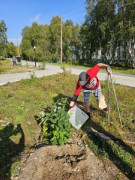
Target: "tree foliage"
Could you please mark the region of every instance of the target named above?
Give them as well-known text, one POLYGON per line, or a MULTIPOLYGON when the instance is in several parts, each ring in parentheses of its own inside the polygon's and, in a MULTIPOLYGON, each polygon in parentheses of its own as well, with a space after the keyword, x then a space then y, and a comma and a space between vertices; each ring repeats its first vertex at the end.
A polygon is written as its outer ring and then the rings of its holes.
POLYGON ((15 55, 16 57, 17 53, 17 49, 15 45, 11 42, 7 45, 7 55, 9 58, 14 56, 12 55, 15 55))
MULTIPOLYGON (((135 66, 135 54, 134 50, 135 38, 135 20, 134 22, 135 14, 135 4, 133 0, 88 0, 86 1, 87 5, 87 13, 85 21, 81 29, 81 35, 82 39, 81 40, 83 43, 87 48, 85 48, 91 52, 88 55, 93 56, 93 54, 101 50, 101 57, 103 61, 110 61, 115 64, 116 59, 121 59, 119 58, 124 57, 125 61, 125 64, 130 63, 134 68, 135 66)), ((87 52, 86 55, 87 56, 87 52)))
POLYGON ((37 23, 33 23, 31 27, 27 26, 23 28, 22 33, 22 40, 21 47, 22 55, 24 59, 33 60, 34 58, 34 46, 36 46, 36 59, 39 61, 50 61, 54 62, 60 60, 61 44, 61 24, 63 30, 62 35, 63 39, 63 61, 67 62, 71 62, 72 58, 74 41, 76 40, 78 35, 79 35, 79 30, 78 25, 74 25, 72 21, 68 19, 65 23, 61 23, 61 18, 58 16, 52 18, 50 25, 38 25, 37 23))
POLYGON ((0 23, 0 56, 6 56, 6 52, 7 38, 7 33, 6 35, 7 31, 7 30, 5 22, 2 20, 0 23))
POLYGON ((33 47, 36 46, 36 56, 39 61, 56 61, 60 59, 61 45, 61 25, 62 27, 62 33, 63 61, 67 63, 74 63, 76 58, 79 64, 89 63, 93 60, 96 55, 100 56, 101 60, 107 63, 115 63, 122 58, 124 58, 125 65, 130 64, 134 69, 135 67, 135 19, 135 4, 134 0, 86 0, 86 8, 87 12, 86 14, 84 23, 81 25, 74 25, 71 20, 61 23, 61 18, 58 16, 52 18, 50 24, 51 25, 38 25, 37 23, 33 23, 31 27, 26 26, 22 31, 22 42, 21 46, 23 58, 32 60, 34 58, 34 54, 33 47))

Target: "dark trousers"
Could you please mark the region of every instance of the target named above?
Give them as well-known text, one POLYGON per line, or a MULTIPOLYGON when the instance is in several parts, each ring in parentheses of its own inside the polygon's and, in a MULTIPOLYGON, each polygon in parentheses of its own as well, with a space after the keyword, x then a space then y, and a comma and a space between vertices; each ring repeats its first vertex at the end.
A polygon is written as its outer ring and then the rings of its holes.
POLYGON ((18 64, 16 62, 16 61, 13 61, 13 66, 18 64))

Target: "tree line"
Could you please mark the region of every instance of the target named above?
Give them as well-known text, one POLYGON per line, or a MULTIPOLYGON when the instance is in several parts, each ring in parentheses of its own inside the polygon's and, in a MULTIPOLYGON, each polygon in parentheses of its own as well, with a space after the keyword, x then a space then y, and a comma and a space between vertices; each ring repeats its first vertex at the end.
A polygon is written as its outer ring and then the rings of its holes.
MULTIPOLYGON (((61 17, 57 16, 51 19, 50 25, 40 25, 35 22, 31 26, 27 26, 22 29, 22 41, 20 47, 21 51, 21 55, 23 59, 32 60, 34 59, 34 47, 36 47, 36 60, 41 61, 56 62, 60 60, 61 44, 61 25, 62 27, 62 55, 63 62, 70 63, 84 64, 88 64, 94 61, 96 56, 101 58, 100 59, 104 62, 116 64, 118 60, 123 60, 126 66, 131 66, 129 67, 135 68, 135 4, 134 0, 86 0, 86 10, 87 10, 84 23, 81 25, 77 24, 75 25, 70 19, 65 22, 61 23, 61 17)), ((6 35, 7 29, 4 21, 1 21, 0 26, 0 55, 2 54, 7 56, 11 56, 13 54, 18 53, 13 43, 8 43, 6 35)))
POLYGON ((17 55, 17 48, 12 42, 8 43, 7 38, 7 28, 5 23, 4 20, 1 20, 0 25, 0 59, 2 59, 6 57, 12 57, 13 55, 17 55))
POLYGON ((40 61, 58 61, 60 58, 60 54, 61 48, 60 43, 61 45, 61 25, 62 27, 63 54, 63 60, 67 63, 71 61, 72 59, 72 52, 74 45, 74 43, 78 37, 80 26, 78 25, 73 25, 73 23, 71 20, 67 20, 66 22, 61 24, 61 18, 58 16, 52 18, 50 25, 38 25, 35 21, 30 28, 27 26, 23 28, 22 33, 22 42, 21 44, 22 56, 26 59, 32 60, 34 56, 34 50, 33 52, 34 45, 36 48, 36 58, 40 61))
POLYGON ((89 59, 92 59, 94 53, 98 53, 99 49, 101 52, 101 58, 104 62, 108 62, 108 61, 114 64, 119 59, 122 57, 125 62, 125 65, 131 65, 134 69, 135 67, 135 1, 133 0, 88 0, 86 1, 87 5, 87 13, 85 21, 81 28, 81 30, 80 34, 82 38, 81 41, 83 41, 83 47, 85 47, 85 53, 87 57, 86 59, 88 59, 88 57, 92 57, 89 59))

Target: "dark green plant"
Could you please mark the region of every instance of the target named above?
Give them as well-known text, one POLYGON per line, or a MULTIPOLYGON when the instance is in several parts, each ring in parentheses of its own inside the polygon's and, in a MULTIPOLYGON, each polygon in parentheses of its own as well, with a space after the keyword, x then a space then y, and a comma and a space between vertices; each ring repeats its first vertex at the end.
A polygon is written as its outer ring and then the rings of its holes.
POLYGON ((43 110, 40 114, 41 121, 40 123, 42 126, 42 133, 41 140, 44 140, 49 142, 53 145, 60 144, 60 145, 64 145, 67 141, 67 139, 71 137, 71 125, 69 121, 69 116, 66 110, 67 100, 66 98, 62 98, 59 100, 49 108, 50 109, 45 112, 43 110))

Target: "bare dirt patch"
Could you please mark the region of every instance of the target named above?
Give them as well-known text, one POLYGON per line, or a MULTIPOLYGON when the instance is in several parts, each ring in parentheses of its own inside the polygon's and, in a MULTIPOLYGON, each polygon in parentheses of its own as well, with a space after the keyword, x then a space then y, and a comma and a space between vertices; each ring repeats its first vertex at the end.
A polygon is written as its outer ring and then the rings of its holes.
MULTIPOLYGON (((113 163, 109 161, 106 165, 99 159, 95 156, 91 150, 81 141, 77 133, 74 132, 71 139, 69 141, 65 146, 46 146, 40 147, 42 146, 38 145, 33 149, 29 152, 23 154, 21 164, 20 173, 15 175, 12 179, 15 180, 17 179, 22 180, 57 180, 73 180, 71 179, 78 180, 112 180, 117 179, 117 177, 121 175, 120 171, 113 163)), ((126 177, 122 179, 124 180, 128 179, 126 177)))

